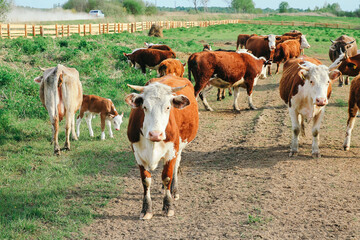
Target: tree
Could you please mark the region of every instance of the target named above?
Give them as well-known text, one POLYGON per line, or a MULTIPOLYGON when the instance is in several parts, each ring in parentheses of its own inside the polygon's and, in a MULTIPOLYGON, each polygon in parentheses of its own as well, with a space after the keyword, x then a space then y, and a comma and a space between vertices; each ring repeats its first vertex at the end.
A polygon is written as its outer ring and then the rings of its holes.
POLYGON ((231 7, 237 11, 235 12, 241 12, 245 13, 246 12, 248 13, 253 11, 255 7, 253 1, 251 0, 232 0, 231 3, 231 7))
POLYGON ((289 8, 289 6, 288 2, 283 1, 283 3, 282 1, 279 5, 279 12, 282 13, 288 12, 289 8))
POLYGON ((209 0, 201 0, 202 6, 203 4, 204 12, 206 12, 208 11, 208 4, 209 0))
POLYGON ((200 0, 190 0, 190 3, 191 1, 194 5, 195 12, 198 13, 198 9, 197 8, 200 0))
POLYGON ((0 0, 0 21, 2 21, 6 19, 6 14, 8 13, 11 8, 12 1, 10 0, 0 0))

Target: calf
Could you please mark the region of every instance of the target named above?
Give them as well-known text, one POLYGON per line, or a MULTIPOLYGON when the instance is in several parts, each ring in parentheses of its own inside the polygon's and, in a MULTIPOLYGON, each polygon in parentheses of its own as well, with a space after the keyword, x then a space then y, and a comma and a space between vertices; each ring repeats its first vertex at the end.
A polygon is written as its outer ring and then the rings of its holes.
POLYGON ((304 136, 304 119, 313 120, 312 136, 313 134, 312 155, 315 157, 320 157, 319 144, 319 133, 321 122, 325 112, 325 107, 327 104, 331 94, 331 82, 337 79, 342 74, 337 70, 329 72, 329 68, 321 64, 318 60, 304 56, 300 58, 288 60, 284 65, 284 69, 279 88, 281 97, 288 106, 289 113, 291 118, 293 135, 292 139, 291 148, 289 156, 297 155, 298 151, 298 143, 300 131, 304 136))
POLYGON ((66 150, 70 150, 70 131, 74 140, 78 140, 75 132, 74 113, 80 108, 83 99, 81 83, 79 79, 79 72, 74 68, 69 68, 59 64, 55 67, 46 69, 40 69, 43 71, 43 75, 34 79, 35 83, 41 84, 40 89, 40 97, 41 101, 48 112, 52 126, 53 137, 51 143, 54 143, 54 154, 60 155, 60 149, 58 141, 59 122, 65 117, 66 121, 65 130, 66 128, 66 137, 64 149, 66 150))
POLYGON ((94 114, 100 114, 101 122, 101 140, 105 140, 105 123, 108 127, 109 133, 110 138, 113 138, 113 134, 111 128, 111 122, 113 125, 115 130, 120 130, 120 126, 122 122, 123 114, 119 115, 115 108, 115 107, 111 100, 97 96, 93 95, 83 95, 83 102, 81 106, 80 113, 77 118, 76 124, 77 128, 77 136, 80 137, 80 126, 82 119, 85 114, 85 117, 89 131, 90 136, 93 137, 94 135, 91 123, 94 114))
POLYGON ((180 60, 178 59, 174 59, 168 58, 170 59, 166 59, 161 62, 158 68, 158 72, 160 77, 170 74, 173 74, 174 76, 183 77, 184 72, 186 63, 182 64, 180 60))
MULTIPOLYGON (((209 84, 219 88, 225 88, 234 87, 234 102, 233 106, 236 111, 240 111, 238 106, 239 88, 246 88, 249 102, 249 106, 251 109, 255 109, 252 102, 252 96, 253 88, 257 83, 258 78, 266 78, 266 66, 270 63, 264 59, 266 58, 257 58, 249 53, 244 53, 222 52, 223 51, 215 52, 211 52, 203 51, 205 52, 196 53, 190 56, 188 61, 189 79, 191 79, 191 73, 193 74, 195 81, 195 96, 197 97, 202 90, 209 84)), ((204 90, 200 96, 206 109, 212 112, 213 110, 206 101, 205 93, 204 90)))
POLYGON ((134 52, 129 54, 123 53, 124 55, 128 60, 129 64, 135 66, 136 70, 137 69, 141 68, 143 74, 147 73, 146 72, 146 67, 150 68, 151 69, 157 69, 159 64, 164 60, 170 58, 176 58, 176 54, 172 51, 168 51, 156 49, 150 49, 152 48, 148 49, 138 49, 138 50, 134 52))
POLYGON ((353 79, 351 83, 350 90, 348 105, 348 116, 346 134, 343 146, 345 151, 348 151, 350 148, 351 134, 354 126, 357 113, 359 111, 360 105, 360 75, 359 75, 353 79))
POLYGON ((163 201, 163 210, 167 216, 174 216, 174 210, 173 200, 179 199, 178 186, 178 169, 180 165, 182 151, 196 136, 198 128, 198 106, 194 94, 194 88, 190 81, 184 78, 168 75, 161 78, 151 80, 144 86, 128 86, 140 92, 139 94, 135 93, 130 94, 126 97, 125 101, 132 107, 129 119, 128 132, 128 138, 131 143, 135 158, 140 170, 140 174, 144 192, 142 210, 140 215, 140 219, 151 219, 153 215, 151 198, 150 194, 151 180, 151 171, 155 170, 160 162, 163 164, 162 180, 165 190, 165 195, 163 201))
POLYGON ((275 73, 276 75, 279 71, 279 67, 281 62, 289 60, 291 58, 296 58, 300 56, 300 44, 298 41, 294 40, 288 40, 284 42, 277 45, 275 51, 273 61, 277 64, 277 68, 275 73))

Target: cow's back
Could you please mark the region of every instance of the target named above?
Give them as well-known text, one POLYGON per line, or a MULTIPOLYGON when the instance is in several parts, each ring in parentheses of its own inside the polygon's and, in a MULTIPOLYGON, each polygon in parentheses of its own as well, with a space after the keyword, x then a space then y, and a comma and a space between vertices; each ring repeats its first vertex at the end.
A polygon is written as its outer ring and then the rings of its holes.
POLYGON ((73 68, 69 68, 62 66, 58 68, 58 73, 63 76, 62 77, 62 97, 64 102, 65 108, 73 113, 75 113, 81 106, 83 99, 82 87, 81 83, 79 79, 79 74, 77 70, 73 68))
POLYGON ((253 36, 249 38, 246 43, 246 49, 250 50, 254 56, 259 57, 264 57, 267 59, 271 58, 270 57, 270 52, 268 42, 264 37, 260 36, 253 36))

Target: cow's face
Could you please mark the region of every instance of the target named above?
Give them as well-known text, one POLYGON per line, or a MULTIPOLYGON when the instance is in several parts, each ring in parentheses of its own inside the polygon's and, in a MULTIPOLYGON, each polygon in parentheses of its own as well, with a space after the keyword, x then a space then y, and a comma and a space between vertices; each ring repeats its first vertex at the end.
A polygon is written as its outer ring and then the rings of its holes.
POLYGON ((170 112, 173 107, 180 109, 184 108, 190 104, 189 100, 186 96, 182 95, 174 95, 174 92, 178 91, 187 86, 176 88, 172 88, 166 85, 156 82, 144 87, 134 86, 128 85, 132 88, 143 92, 140 94, 133 93, 127 96, 125 100, 130 106, 134 108, 141 107, 144 113, 144 120, 142 126, 142 130, 144 137, 152 141, 156 142, 161 141, 166 139, 166 131, 165 131, 169 121, 170 112))
POLYGON ((131 67, 135 66, 134 65, 132 61, 131 56, 132 54, 123 53, 123 54, 126 58, 128 63, 130 66, 131 67))
POLYGON ((318 66, 307 62, 299 67, 302 69, 298 73, 301 78, 305 81, 304 86, 305 90, 303 91, 308 94, 311 99, 313 104, 320 107, 325 106, 328 102, 328 97, 331 90, 331 82, 337 79, 341 74, 338 70, 336 70, 329 72, 328 68, 324 65, 318 66))
POLYGON ((340 70, 342 74, 351 76, 355 76, 359 74, 360 68, 360 67, 356 61, 352 61, 352 59, 351 58, 347 58, 342 60, 338 68, 338 70, 340 70))
POLYGON ((276 45, 275 46, 276 40, 276 36, 272 34, 269 34, 267 38, 270 51, 275 49, 276 45))
MULTIPOLYGON (((264 79, 268 76, 266 74, 267 70, 267 66, 271 65, 272 61, 271 63, 271 60, 265 60, 264 58, 264 62, 262 66, 261 72, 259 76, 260 79, 264 79)), ((263 58, 262 56, 260 59, 263 58)))
POLYGON ((112 124, 115 130, 119 131, 120 129, 120 127, 123 121, 123 114, 125 113, 120 114, 122 115, 115 115, 117 116, 111 115, 109 116, 111 119, 112 124))
POLYGON ((305 49, 310 48, 310 45, 307 40, 305 35, 301 35, 301 39, 300 43, 301 41, 300 49, 305 49))

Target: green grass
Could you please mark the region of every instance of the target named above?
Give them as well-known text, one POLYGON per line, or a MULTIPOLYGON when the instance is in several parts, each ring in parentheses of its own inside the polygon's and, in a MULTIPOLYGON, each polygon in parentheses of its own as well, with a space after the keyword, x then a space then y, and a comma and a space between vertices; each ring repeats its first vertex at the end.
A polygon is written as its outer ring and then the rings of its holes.
MULTIPOLYGON (((170 46, 177 52, 183 62, 187 59, 187 54, 202 50, 202 43, 209 42, 223 47, 223 43, 228 41, 235 42, 239 33, 280 34, 289 31, 292 27, 231 24, 205 28, 179 29, 164 30, 165 37, 161 40, 146 36, 146 32, 80 37, 76 35, 69 38, 58 39, 44 38, 25 39, 21 38, 12 40, 4 39, 0 42, 0 199, 0 239, 57 239, 68 238, 73 239, 82 238, 80 227, 89 223, 97 216, 95 210, 105 206, 109 200, 121 194, 122 188, 122 178, 135 163, 126 135, 127 119, 130 109, 123 101, 125 95, 130 92, 126 84, 143 84, 157 74, 153 71, 145 76, 139 71, 129 67, 123 56, 123 52, 130 52, 135 48, 142 47, 144 41, 156 43, 161 41, 170 46), (125 119, 120 131, 115 133, 115 138, 99 141, 100 127, 99 118, 94 119, 93 123, 95 138, 89 138, 85 120, 82 125, 80 140, 71 142, 72 151, 63 153, 59 158, 52 155, 53 149, 50 145, 51 129, 47 113, 40 101, 38 94, 39 87, 32 80, 42 72, 36 67, 52 67, 59 63, 78 69, 85 94, 94 94, 112 99, 119 112, 125 111, 125 119)), ((359 38, 360 33, 354 30, 296 27, 306 35, 312 47, 305 51, 307 55, 318 56, 328 62, 327 53, 331 38, 346 34, 359 38)), ((65 137, 62 122, 59 140, 62 145, 65 137)), ((257 222, 257 215, 252 214, 251 222, 257 222)))

